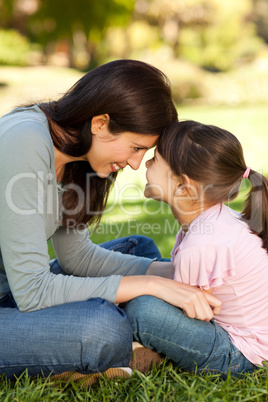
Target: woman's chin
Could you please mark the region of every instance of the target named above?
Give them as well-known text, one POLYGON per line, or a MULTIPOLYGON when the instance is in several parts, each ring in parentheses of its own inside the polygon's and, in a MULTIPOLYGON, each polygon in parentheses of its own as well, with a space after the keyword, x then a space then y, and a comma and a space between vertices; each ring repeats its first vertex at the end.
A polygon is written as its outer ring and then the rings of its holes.
POLYGON ((98 177, 103 179, 107 178, 110 174, 112 172, 107 173, 103 172, 96 172, 96 173, 98 177))

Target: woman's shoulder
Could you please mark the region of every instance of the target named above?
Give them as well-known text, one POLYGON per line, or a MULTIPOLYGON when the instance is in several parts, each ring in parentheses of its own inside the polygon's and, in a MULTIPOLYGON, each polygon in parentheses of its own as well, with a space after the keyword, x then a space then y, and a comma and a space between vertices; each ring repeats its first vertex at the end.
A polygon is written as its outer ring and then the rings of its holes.
POLYGON ((3 116, 0 120, 0 155, 3 163, 8 163, 7 158, 11 158, 18 168, 22 168, 32 163, 35 164, 42 161, 49 167, 51 168, 54 157, 54 149, 52 139, 50 134, 47 120, 45 115, 39 107, 36 105, 28 108, 18 108, 3 116))
POLYGON ((47 120, 45 115, 37 105, 29 107, 20 107, 13 110, 9 113, 3 116, 0 120, 0 141, 2 149, 12 147, 14 152, 16 148, 23 152, 23 150, 40 149, 44 148, 44 144, 51 151, 53 147, 53 143, 50 134, 47 120))

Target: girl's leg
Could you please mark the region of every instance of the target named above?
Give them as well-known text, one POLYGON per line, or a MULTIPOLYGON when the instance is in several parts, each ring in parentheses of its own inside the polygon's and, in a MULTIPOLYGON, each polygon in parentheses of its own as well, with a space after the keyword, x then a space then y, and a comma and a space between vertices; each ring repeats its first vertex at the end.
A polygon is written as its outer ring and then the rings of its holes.
POLYGON ((122 238, 117 239, 103 243, 99 244, 102 247, 111 250, 120 252, 124 254, 130 254, 138 256, 145 257, 153 259, 161 260, 161 255, 159 250, 154 242, 151 238, 145 236, 139 235, 132 235, 134 236, 129 236, 122 238))
POLYGON ((15 307, 4 307, 4 301, 0 310, 1 323, 0 328, 0 375, 5 374, 7 378, 19 377, 27 369, 30 376, 56 374, 68 371, 76 371, 83 373, 103 372, 109 368, 116 367, 128 366, 132 353, 132 329, 125 314, 121 309, 102 299, 97 298, 82 302, 75 302, 57 306, 33 312, 22 313, 15 307))
POLYGON ((157 298, 150 296, 142 296, 128 302, 125 308, 128 318, 132 326, 135 340, 141 343, 146 347, 155 349, 159 353, 163 354, 173 361, 174 365, 187 371, 200 370, 207 370, 218 373, 225 377, 230 369, 233 376, 242 372, 252 372, 256 367, 244 357, 242 353, 232 344, 226 331, 225 331, 213 321, 209 322, 199 320, 191 319, 184 315, 181 309, 175 307, 157 298))

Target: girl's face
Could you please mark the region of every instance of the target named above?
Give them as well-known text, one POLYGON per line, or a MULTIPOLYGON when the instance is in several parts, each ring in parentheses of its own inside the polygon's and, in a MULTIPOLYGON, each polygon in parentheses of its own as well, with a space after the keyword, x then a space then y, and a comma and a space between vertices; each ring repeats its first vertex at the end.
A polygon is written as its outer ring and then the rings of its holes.
POLYGON ((92 134, 92 144, 88 153, 84 156, 84 160, 88 161, 93 169, 99 177, 103 178, 108 177, 110 173, 115 172, 129 165, 132 169, 137 170, 139 167, 146 151, 156 145, 158 135, 146 135, 129 132, 125 132, 114 135, 108 129, 108 123, 105 115, 93 117, 91 128, 92 134))
POLYGON ((154 155, 154 157, 146 162, 147 171, 146 172, 146 176, 147 182, 144 193, 145 197, 154 199, 165 202, 171 205, 175 192, 178 181, 178 178, 176 178, 167 162, 165 161, 156 149, 154 155))

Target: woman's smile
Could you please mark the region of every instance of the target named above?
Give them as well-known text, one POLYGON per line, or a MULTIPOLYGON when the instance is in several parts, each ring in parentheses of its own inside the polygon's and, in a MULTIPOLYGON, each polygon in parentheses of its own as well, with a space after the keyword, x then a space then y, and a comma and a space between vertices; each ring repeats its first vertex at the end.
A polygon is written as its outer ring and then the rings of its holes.
POLYGON ((123 166, 119 164, 114 162, 115 163, 111 163, 111 171, 114 172, 115 172, 121 169, 125 169, 123 168, 127 165, 123 166))

